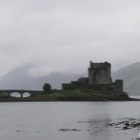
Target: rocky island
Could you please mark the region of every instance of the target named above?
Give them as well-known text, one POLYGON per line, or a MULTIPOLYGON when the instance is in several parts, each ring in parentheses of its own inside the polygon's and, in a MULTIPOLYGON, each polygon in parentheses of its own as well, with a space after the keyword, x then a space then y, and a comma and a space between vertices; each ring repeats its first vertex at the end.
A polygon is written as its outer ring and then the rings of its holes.
POLYGON ((62 99, 67 100, 71 98, 77 100, 90 100, 92 101, 105 100, 103 101, 110 100, 120 101, 125 100, 135 100, 131 98, 130 99, 127 93, 123 91, 123 80, 121 79, 116 79, 114 83, 112 80, 111 73, 111 64, 107 62, 101 63, 93 63, 91 60, 90 65, 90 66, 88 69, 88 77, 82 77, 80 78, 76 81, 71 81, 71 83, 66 83, 62 84, 62 89, 67 91, 71 91, 78 90, 85 92, 86 93, 79 97, 75 95, 67 97, 62 98, 62 99))

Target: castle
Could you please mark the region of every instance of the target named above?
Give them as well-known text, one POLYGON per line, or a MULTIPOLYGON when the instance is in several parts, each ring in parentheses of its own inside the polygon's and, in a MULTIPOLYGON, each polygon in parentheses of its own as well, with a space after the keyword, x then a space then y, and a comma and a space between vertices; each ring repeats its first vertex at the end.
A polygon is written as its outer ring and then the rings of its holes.
POLYGON ((111 73, 111 64, 107 62, 101 63, 93 63, 91 60, 90 65, 90 67, 88 69, 88 77, 82 77, 80 78, 76 81, 71 81, 71 83, 66 83, 62 84, 62 89, 65 90, 82 89, 90 90, 89 89, 95 90, 112 91, 117 94, 123 94, 123 80, 118 79, 114 82, 112 82, 111 73))
POLYGON ((88 82, 91 84, 111 84, 112 81, 111 76, 111 64, 107 62, 101 63, 96 63, 90 62, 90 67, 88 69, 88 76, 89 74, 88 78, 88 82))

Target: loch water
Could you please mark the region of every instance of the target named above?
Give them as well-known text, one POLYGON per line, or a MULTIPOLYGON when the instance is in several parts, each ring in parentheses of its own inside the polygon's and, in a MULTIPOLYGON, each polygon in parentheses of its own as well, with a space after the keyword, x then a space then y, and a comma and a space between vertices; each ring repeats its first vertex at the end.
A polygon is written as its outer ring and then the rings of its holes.
POLYGON ((121 140, 129 140, 136 139, 140 131, 139 126, 129 129, 123 129, 124 126, 121 124, 112 126, 112 124, 118 124, 118 122, 135 121, 140 122, 140 101, 132 102, 26 102, 4 103, 0 103, 0 138, 3 140, 63 140, 121 140))

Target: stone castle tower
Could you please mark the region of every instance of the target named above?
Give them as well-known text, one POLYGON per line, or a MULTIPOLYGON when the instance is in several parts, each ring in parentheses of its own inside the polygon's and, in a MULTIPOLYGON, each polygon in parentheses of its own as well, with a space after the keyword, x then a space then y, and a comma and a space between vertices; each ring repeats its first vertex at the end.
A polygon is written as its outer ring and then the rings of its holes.
POLYGON ((111 64, 107 62, 101 63, 93 63, 91 60, 90 65, 90 67, 88 69, 88 82, 91 84, 111 84, 112 80, 111 75, 111 64))
POLYGON ((101 63, 93 63, 91 60, 90 65, 90 67, 88 69, 88 77, 82 77, 80 78, 76 81, 71 81, 71 83, 66 83, 62 84, 62 89, 86 89, 101 90, 108 91, 110 89, 111 92, 116 93, 123 93, 123 80, 119 79, 115 80, 115 82, 112 82, 111 73, 111 64, 107 62, 101 63))

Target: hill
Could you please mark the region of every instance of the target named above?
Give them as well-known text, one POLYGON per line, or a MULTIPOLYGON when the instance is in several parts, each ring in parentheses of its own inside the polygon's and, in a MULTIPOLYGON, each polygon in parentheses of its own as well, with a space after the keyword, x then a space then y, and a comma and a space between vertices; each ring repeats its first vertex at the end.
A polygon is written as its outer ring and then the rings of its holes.
POLYGON ((74 74, 68 74, 52 73, 49 75, 44 76, 40 77, 34 77, 29 74, 29 71, 32 67, 32 65, 24 65, 19 67, 18 67, 14 69, 1 78, 0 79, 0 89, 18 89, 35 90, 42 90, 44 83, 49 83, 51 84, 53 89, 61 89, 61 84, 64 82, 68 82, 76 79, 80 77, 82 75, 74 74))
POLYGON ((123 68, 122 68, 113 74, 113 79, 123 79, 124 81, 124 91, 128 92, 129 95, 140 95, 140 62, 136 62, 138 63, 134 63, 123 68))

